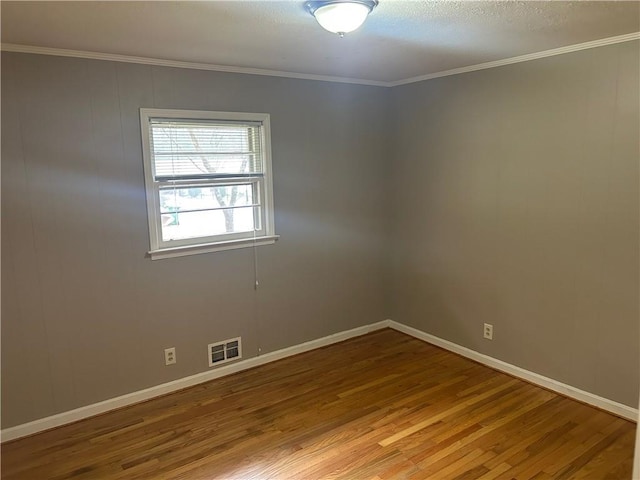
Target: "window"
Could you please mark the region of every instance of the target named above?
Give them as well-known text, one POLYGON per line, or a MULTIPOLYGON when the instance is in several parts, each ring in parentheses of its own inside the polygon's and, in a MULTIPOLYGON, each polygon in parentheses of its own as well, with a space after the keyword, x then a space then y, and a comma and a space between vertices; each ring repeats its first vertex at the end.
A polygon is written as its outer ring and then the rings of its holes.
POLYGON ((148 216, 152 259, 162 258, 273 243, 277 238, 274 232, 270 146, 269 114, 261 114, 148 109, 141 109, 141 126, 148 216))

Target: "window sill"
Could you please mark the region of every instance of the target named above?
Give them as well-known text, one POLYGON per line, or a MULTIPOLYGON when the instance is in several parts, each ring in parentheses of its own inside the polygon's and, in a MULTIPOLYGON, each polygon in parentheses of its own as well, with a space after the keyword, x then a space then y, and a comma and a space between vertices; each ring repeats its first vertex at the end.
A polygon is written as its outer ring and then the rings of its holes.
POLYGON ((205 244, 184 246, 171 248, 167 248, 149 251, 148 253, 151 259, 155 260, 192 255, 208 253, 221 251, 273 244, 279 239, 279 235, 268 236, 246 239, 235 240, 220 242, 213 244, 205 244))

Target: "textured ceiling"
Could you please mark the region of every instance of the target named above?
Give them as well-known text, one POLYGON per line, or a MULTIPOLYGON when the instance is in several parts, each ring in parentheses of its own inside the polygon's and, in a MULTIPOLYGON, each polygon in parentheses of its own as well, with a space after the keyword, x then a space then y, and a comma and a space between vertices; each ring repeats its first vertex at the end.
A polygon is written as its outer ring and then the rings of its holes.
POLYGON ((362 79, 383 82, 391 82, 448 70, 640 31, 640 1, 595 2, 587 1, 488 1, 472 2, 382 0, 361 29, 342 38, 324 31, 304 9, 304 1, 240 1, 121 2, 116 1, 58 2, 1 2, 2 43, 76 50, 210 64, 362 79))

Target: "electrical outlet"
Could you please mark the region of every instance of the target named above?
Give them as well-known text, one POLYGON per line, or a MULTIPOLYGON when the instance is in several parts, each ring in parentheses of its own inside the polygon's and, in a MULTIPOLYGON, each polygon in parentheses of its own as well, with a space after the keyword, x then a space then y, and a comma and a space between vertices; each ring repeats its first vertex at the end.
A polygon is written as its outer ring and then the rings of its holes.
POLYGON ((176 351, 175 347, 171 347, 164 350, 165 358, 165 365, 169 365, 177 363, 176 362, 176 351))
POLYGON ((493 338, 493 326, 492 324, 484 323, 484 338, 490 340, 494 339, 493 338))

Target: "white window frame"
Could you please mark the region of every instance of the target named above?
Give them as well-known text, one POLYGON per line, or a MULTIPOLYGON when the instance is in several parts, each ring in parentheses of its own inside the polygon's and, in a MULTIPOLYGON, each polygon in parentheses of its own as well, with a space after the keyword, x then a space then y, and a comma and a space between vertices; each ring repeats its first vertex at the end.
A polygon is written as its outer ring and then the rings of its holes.
POLYGON ((150 243, 149 253, 152 259, 160 259, 270 244, 274 243, 279 237, 275 234, 270 135, 270 114, 258 113, 224 112, 189 110, 140 108, 140 114, 143 160, 150 243), (204 178, 179 181, 185 185, 208 185, 251 184, 259 200, 260 230, 222 234, 214 236, 166 241, 162 240, 162 232, 160 198, 160 190, 169 186, 170 182, 155 179, 150 123, 151 119, 166 119, 191 121, 198 120, 261 123, 260 131, 262 136, 262 175, 217 176, 213 174, 204 178))

